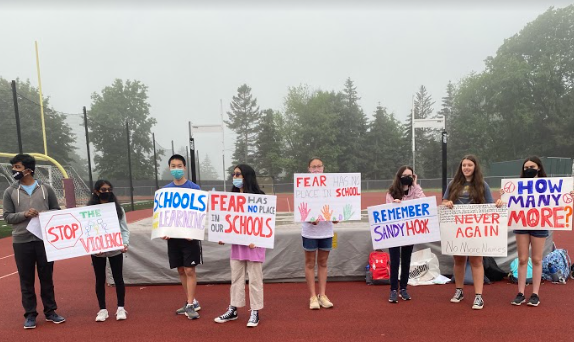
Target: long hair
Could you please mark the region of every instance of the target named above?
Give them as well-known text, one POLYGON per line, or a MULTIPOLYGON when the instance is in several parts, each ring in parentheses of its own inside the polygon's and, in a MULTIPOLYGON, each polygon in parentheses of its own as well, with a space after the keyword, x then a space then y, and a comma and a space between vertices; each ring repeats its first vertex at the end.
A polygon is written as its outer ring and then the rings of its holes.
POLYGON ((388 190, 389 194, 394 198, 392 199, 397 199, 402 200, 405 194, 405 191, 403 190, 403 186, 401 182, 401 178, 404 171, 408 169, 412 171, 414 176, 414 171, 412 167, 407 165, 402 165, 398 170, 391 185, 388 190))
MULTIPOLYGON (((123 217, 123 212, 121 207, 115 195, 112 190, 111 195, 109 202, 113 202, 115 203, 118 219, 122 219, 123 217)), ((102 204, 97 194, 93 191, 91 196, 86 206, 102 204)), ((95 190, 99 191, 100 189, 103 185, 107 185, 110 186, 113 190, 113 186, 109 181, 102 179, 98 180, 97 180, 94 186, 94 190, 95 190)))
POLYGON ((459 166, 452 182, 449 188, 449 196, 448 200, 455 202, 460 196, 466 182, 466 179, 462 171, 462 164, 464 160, 469 160, 473 162, 475 166, 469 189, 469 196, 473 204, 483 204, 486 202, 484 182, 483 176, 477 158, 473 155, 466 155, 460 160, 459 166))
POLYGON ((523 162, 520 174, 520 178, 524 178, 524 166, 526 162, 531 161, 538 165, 538 169, 539 167, 538 177, 547 177, 547 175, 544 169, 542 162, 539 157, 535 156, 531 156, 527 158, 523 162))
MULTIPOLYGON (((243 177, 243 193, 261 194, 265 194, 260 188, 257 181, 256 176, 254 169, 250 166, 246 164, 240 164, 234 167, 240 169, 241 173, 243 177)), ((240 189, 232 185, 231 192, 240 192, 240 189)))

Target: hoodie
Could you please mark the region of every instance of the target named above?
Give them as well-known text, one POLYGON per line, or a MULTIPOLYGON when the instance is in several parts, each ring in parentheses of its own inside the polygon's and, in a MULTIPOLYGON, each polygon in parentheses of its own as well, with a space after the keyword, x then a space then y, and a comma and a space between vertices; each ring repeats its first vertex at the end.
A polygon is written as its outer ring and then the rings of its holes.
POLYGON ((33 208, 40 212, 51 210, 60 210, 60 208, 57 197, 52 187, 37 180, 37 185, 30 196, 21 186, 19 182, 14 183, 5 190, 3 198, 3 215, 4 219, 7 223, 12 225, 12 229, 13 243, 25 243, 35 241, 42 241, 26 229, 31 219, 25 216, 25 212, 31 208, 33 208))

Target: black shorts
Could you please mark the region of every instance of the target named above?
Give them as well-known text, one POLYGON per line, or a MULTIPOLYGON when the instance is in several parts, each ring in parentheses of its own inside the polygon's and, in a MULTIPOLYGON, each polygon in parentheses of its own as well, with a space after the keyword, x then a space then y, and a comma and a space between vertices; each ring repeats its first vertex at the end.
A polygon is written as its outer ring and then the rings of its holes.
POLYGON ((170 267, 171 269, 179 267, 194 267, 199 264, 202 264, 202 248, 200 240, 192 240, 173 238, 168 240, 168 255, 170 267))

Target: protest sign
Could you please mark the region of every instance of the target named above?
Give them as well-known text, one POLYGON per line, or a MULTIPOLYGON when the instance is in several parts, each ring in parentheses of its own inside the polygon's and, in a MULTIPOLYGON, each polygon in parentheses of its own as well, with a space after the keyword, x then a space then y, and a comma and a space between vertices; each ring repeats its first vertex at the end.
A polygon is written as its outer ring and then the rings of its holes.
POLYGON ((208 192, 183 188, 163 188, 155 192, 151 239, 166 237, 174 238, 203 240, 207 218, 208 192))
POLYGON ((294 222, 332 221, 361 220, 361 173, 310 173, 308 174, 294 174, 294 201, 295 211, 294 222))

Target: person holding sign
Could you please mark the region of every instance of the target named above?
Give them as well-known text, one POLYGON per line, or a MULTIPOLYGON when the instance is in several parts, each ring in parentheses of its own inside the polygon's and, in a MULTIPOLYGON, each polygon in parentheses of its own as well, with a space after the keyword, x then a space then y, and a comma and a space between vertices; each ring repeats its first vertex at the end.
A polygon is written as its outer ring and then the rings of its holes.
MULTIPOLYGON (((442 204, 451 209, 454 205, 465 204, 477 204, 494 203, 490 188, 483 178, 481 170, 476 157, 472 155, 465 155, 461 161, 453 179, 449 184, 443 198, 442 204)), ((473 278, 475 293, 472 309, 479 310, 484 307, 484 301, 482 297, 484 279, 483 256, 470 256, 469 259, 473 278)), ((463 291, 465 268, 467 256, 454 256, 454 272, 456 287, 455 295, 451 299, 451 303, 458 303, 464 299, 463 291)), ((496 201, 496 206, 500 208, 503 204, 500 199, 496 201)))
MULTIPOLYGON (((231 249, 230 263, 231 271, 231 291, 230 289, 231 302, 226 312, 213 320, 218 323, 224 323, 238 318, 237 307, 245 307, 245 274, 247 273, 249 277, 249 293, 251 314, 246 327, 256 327, 259 322, 259 310, 263 309, 263 280, 262 265, 265 260, 265 248, 257 247, 252 242, 249 246, 232 244, 231 249)), ((233 185, 231 191, 235 192, 265 195, 258 185, 255 172, 251 166, 244 164, 240 164, 235 167, 233 174, 233 185)), ((223 245, 223 241, 218 243, 223 245)))
POLYGON ((109 203, 115 203, 117 213, 120 225, 120 229, 124 248, 120 251, 112 251, 91 255, 96 281, 96 293, 100 309, 95 320, 98 322, 104 322, 109 316, 106 306, 105 294, 106 280, 106 259, 108 259, 112 273, 116 290, 117 302, 116 320, 123 320, 127 319, 127 312, 124 307, 125 287, 122 271, 123 267, 123 253, 128 251, 130 233, 128 228, 124 210, 120 205, 114 193, 112 184, 106 180, 97 180, 94 186, 94 190, 90 199, 87 204, 87 206, 109 203))
MULTIPOLYGON (((177 268, 178 272, 187 300, 182 308, 176 310, 176 314, 181 315, 185 315, 190 319, 195 319, 199 318, 198 312, 201 308, 199 303, 195 298, 195 292, 197 284, 195 266, 202 263, 202 250, 201 241, 163 237, 163 239, 168 240, 168 255, 170 268, 177 268)), ((175 180, 163 187, 165 188, 187 188, 200 190, 200 186, 185 178, 186 168, 186 162, 184 157, 178 154, 171 156, 168 162, 170 172, 175 180)))
POLYGON ((36 159, 28 154, 17 154, 11 160, 13 178, 17 181, 5 190, 3 197, 3 216, 5 221, 12 226, 13 250, 21 286, 22 302, 25 312, 24 329, 32 329, 36 327, 36 318, 38 314, 36 310, 37 302, 35 291, 35 274, 36 266, 41 289, 41 296, 46 320, 58 324, 65 322, 64 318, 56 313, 57 305, 55 299, 53 279, 54 262, 48 262, 43 241, 26 229, 34 217, 37 221, 40 212, 52 210, 60 210, 57 197, 52 187, 34 179, 36 159))
MULTIPOLYGON (((411 298, 406 289, 409 277, 410 265, 411 257, 414 245, 408 245, 389 248, 391 268, 390 280, 391 290, 389 298, 389 303, 397 303, 399 295, 404 300, 410 300, 411 298), (400 293, 398 293, 399 287, 399 281, 398 277, 399 265, 401 266, 400 293)), ((401 203, 401 201, 411 200, 424 197, 426 197, 422 189, 417 183, 417 177, 414 173, 413 168, 409 166, 401 166, 397 172, 394 180, 386 195, 386 203, 401 203)))
MULTIPOLYGON (((313 310, 322 308, 332 308, 333 304, 325 294, 326 290, 327 276, 328 272, 327 265, 328 257, 332 247, 334 232, 334 221, 320 221, 318 219, 314 222, 302 222, 302 233, 303 247, 305 251, 305 276, 310 295, 310 309, 313 310), (317 264, 317 274, 319 286, 319 295, 316 294, 315 281, 315 264, 317 264)), ((309 161, 308 170, 311 173, 321 173, 325 170, 321 159, 314 157, 309 161)))

